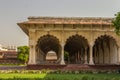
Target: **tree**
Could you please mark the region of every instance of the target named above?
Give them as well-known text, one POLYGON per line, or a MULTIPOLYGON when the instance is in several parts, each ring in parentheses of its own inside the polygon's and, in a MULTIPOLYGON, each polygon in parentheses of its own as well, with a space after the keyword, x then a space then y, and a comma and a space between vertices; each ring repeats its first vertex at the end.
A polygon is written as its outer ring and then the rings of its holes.
POLYGON ((20 46, 17 48, 18 54, 18 58, 19 60, 24 62, 25 64, 28 60, 29 56, 29 47, 27 46, 20 46))
POLYGON ((120 35, 120 12, 119 12, 116 14, 114 15, 116 16, 112 22, 114 27, 115 27, 115 31, 117 35, 120 35))
POLYGON ((64 57, 65 61, 68 61, 69 54, 66 50, 64 53, 64 57))

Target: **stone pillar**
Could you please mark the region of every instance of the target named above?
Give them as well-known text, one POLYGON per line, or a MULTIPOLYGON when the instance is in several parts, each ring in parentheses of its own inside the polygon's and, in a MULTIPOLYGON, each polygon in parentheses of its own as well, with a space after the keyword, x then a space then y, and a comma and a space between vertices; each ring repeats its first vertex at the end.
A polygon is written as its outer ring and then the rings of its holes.
POLYGON ((98 47, 95 48, 96 59, 95 59, 97 64, 99 64, 99 52, 97 51, 100 51, 96 48, 98 47))
POLYGON ((36 59, 35 48, 35 44, 34 46, 35 42, 32 40, 30 40, 29 43, 30 48, 29 59, 28 64, 36 64, 36 59))
POLYGON ((94 48, 94 63, 97 63, 97 56, 96 49, 96 45, 94 48))
POLYGON ((29 45, 30 49, 29 58, 28 64, 36 64, 36 58, 35 45, 36 45, 35 38, 36 38, 35 33, 35 29, 29 29, 29 45))
POLYGON ((85 59, 84 64, 88 64, 87 59, 87 48, 85 48, 85 59))
POLYGON ((78 50, 78 62, 80 65, 80 52, 78 50))
POLYGON ((29 52, 29 59, 28 64, 32 64, 32 46, 29 45, 29 49, 30 47, 29 52))
POLYGON ((65 65, 64 56, 64 43, 61 43, 61 62, 60 63, 61 65, 65 65))
POLYGON ((120 66, 120 47, 118 47, 118 63, 120 66))
POLYGON ((90 43, 90 56, 89 65, 94 65, 93 58, 93 43, 90 43))

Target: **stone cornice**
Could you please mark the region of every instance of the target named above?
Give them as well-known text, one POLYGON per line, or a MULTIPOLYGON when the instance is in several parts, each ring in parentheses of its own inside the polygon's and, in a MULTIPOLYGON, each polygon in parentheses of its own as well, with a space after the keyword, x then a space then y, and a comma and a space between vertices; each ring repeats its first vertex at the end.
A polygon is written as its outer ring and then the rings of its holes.
POLYGON ((24 23, 37 23, 41 24, 39 23, 43 24, 41 23, 47 24, 51 24, 49 23, 54 24, 111 24, 111 23, 113 19, 114 18, 110 18, 96 17, 29 17, 28 20, 30 20, 24 23))

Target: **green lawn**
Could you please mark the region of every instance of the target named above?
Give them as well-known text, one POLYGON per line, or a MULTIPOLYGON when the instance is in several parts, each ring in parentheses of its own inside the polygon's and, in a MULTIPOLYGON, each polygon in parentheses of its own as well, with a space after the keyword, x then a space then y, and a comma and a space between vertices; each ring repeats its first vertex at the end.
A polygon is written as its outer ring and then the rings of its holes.
POLYGON ((11 78, 15 78, 13 77, 18 78, 43 78, 47 75, 45 74, 34 74, 30 73, 26 74, 16 73, 7 73, 9 74, 5 73, 7 74, 4 73, 2 74, 0 74, 0 78, 6 79, 11 78))
POLYGON ((0 64, 0 66, 27 66, 24 64, 0 64))
POLYGON ((30 80, 28 79, 33 80, 36 78, 36 80, 120 80, 120 74, 114 74, 116 73, 112 74, 114 73, 108 74, 104 73, 96 74, 89 74, 91 73, 87 74, 89 73, 85 74, 81 73, 83 74, 54 74, 56 73, 52 74, 54 73, 50 74, 38 74, 40 73, 34 74, 30 73, 26 74, 14 73, 10 73, 6 74, 8 73, 2 73, 4 74, 0 74, 0 80, 3 79, 9 79, 7 80, 11 79, 15 79, 16 78, 20 80, 21 77, 21 79, 30 80))

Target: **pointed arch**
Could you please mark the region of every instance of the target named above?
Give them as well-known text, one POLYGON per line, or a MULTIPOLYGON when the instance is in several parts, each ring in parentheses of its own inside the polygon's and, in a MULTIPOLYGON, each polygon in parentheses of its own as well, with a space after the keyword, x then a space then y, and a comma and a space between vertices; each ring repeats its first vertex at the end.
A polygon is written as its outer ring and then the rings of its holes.
POLYGON ((54 35, 46 34, 48 35, 44 35, 38 39, 36 47, 37 56, 38 62, 40 60, 40 56, 42 56, 44 62, 46 60, 46 56, 49 51, 54 51, 56 54, 58 58, 58 55, 60 55, 59 51, 60 53, 59 49, 60 51, 60 44, 59 39, 57 39, 54 35))
POLYGON ((118 46, 115 39, 112 37, 108 35, 102 35, 96 39, 95 42, 93 49, 93 55, 95 64, 117 64, 118 60, 117 62, 118 58, 117 60, 118 57, 118 53, 117 50, 118 46))
POLYGON ((68 38, 65 45, 65 51, 69 53, 69 58, 68 62, 71 63, 81 63, 81 64, 85 63, 86 60, 86 63, 88 59, 84 59, 86 58, 84 57, 89 55, 88 52, 89 48, 87 39, 84 37, 80 35, 76 34, 77 35, 73 35, 68 38), (86 56, 85 54, 86 52, 86 56))

